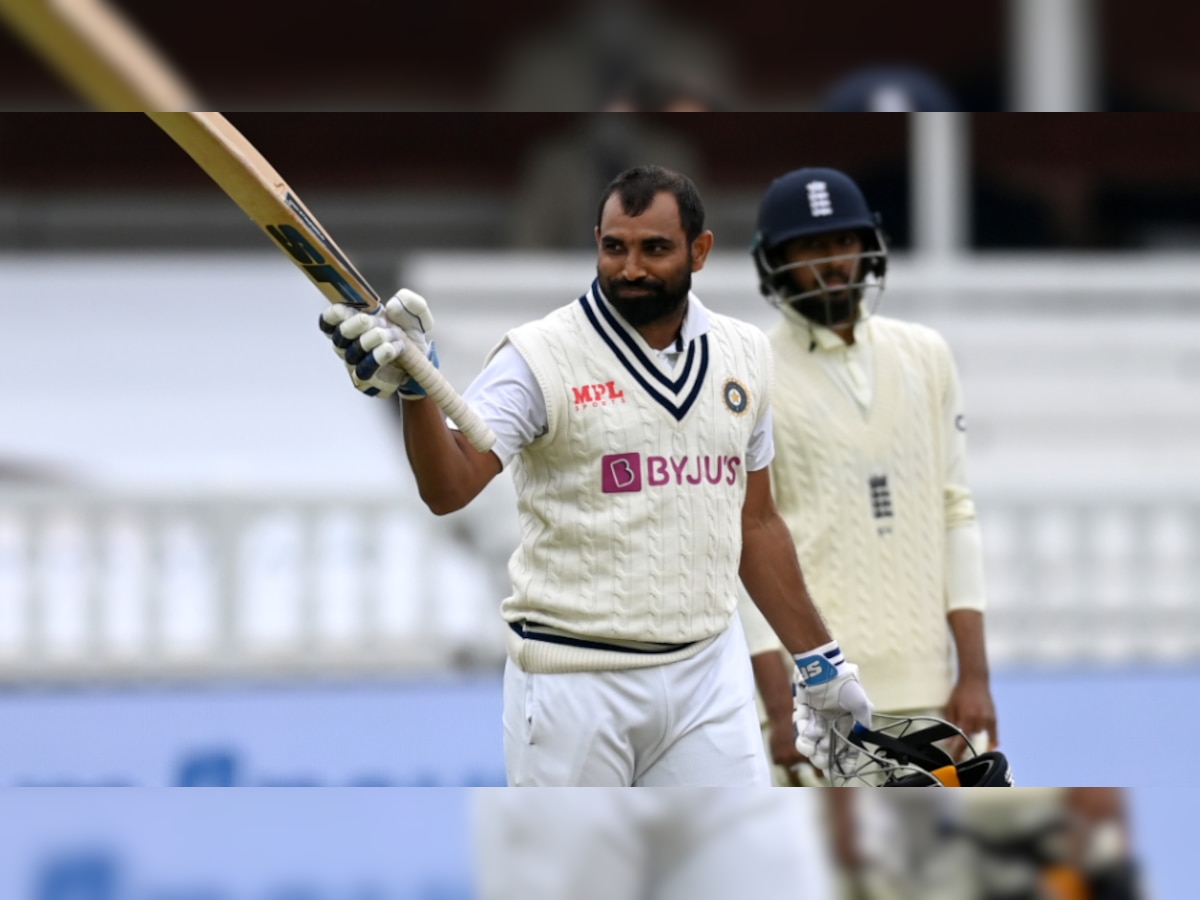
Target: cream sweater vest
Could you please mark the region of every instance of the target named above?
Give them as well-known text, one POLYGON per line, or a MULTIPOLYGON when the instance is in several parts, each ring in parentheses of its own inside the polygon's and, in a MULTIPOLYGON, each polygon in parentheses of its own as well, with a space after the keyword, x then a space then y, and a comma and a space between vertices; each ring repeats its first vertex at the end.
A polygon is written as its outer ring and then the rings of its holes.
POLYGON ((652 654, 581 648, 510 636, 510 655, 526 671, 577 671, 652 666, 693 655, 727 628, 737 603, 746 452, 754 426, 766 408, 772 369, 767 336, 753 326, 710 313, 710 331, 694 340, 670 373, 651 348, 597 297, 595 285, 589 295, 505 336, 531 367, 545 397, 549 429, 512 460, 522 539, 508 566, 515 592, 501 604, 505 621, 531 623, 583 639, 607 643, 693 644, 682 651, 652 654))
POLYGON ((856 663, 868 694, 880 712, 943 706, 952 686, 952 644, 947 622, 946 539, 948 515, 957 520, 974 519, 970 497, 946 487, 944 403, 954 375, 949 349, 937 333, 925 327, 874 316, 866 322, 874 350, 874 395, 866 411, 836 384, 811 351, 812 336, 806 327, 786 317, 770 334, 778 375, 773 401, 776 454, 771 476, 778 506, 793 536, 810 592, 849 661, 856 663))

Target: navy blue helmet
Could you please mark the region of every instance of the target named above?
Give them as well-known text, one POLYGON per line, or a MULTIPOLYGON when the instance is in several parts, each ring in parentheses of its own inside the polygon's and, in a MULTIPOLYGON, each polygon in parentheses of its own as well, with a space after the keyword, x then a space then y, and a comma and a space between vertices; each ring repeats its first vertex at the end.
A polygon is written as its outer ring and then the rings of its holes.
POLYGON ((860 299, 870 287, 882 292, 887 262, 887 252, 878 217, 869 207, 860 189, 849 176, 833 168, 810 167, 794 170, 774 180, 762 198, 752 252, 758 271, 761 291, 775 306, 795 305, 808 316, 812 301, 826 292, 818 274, 819 289, 802 293, 790 273, 801 266, 814 267, 835 257, 802 263, 786 264, 780 251, 788 242, 800 237, 850 230, 861 235, 864 250, 858 257, 858 281, 845 287, 860 299))

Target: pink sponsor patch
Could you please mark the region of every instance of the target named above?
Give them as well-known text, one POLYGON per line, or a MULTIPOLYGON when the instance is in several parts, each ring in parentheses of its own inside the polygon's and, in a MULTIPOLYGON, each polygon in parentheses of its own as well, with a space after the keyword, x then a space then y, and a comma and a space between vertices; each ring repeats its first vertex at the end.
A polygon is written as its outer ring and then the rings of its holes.
POLYGON ((602 491, 607 493, 640 492, 642 488, 642 477, 641 458, 639 453, 626 453, 622 454, 606 455, 602 457, 602 491))

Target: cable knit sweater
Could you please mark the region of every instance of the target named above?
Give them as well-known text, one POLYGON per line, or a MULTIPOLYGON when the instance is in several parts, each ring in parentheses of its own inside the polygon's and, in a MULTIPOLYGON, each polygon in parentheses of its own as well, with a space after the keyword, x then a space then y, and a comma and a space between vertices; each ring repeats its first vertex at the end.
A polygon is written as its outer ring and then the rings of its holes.
POLYGON ((777 504, 793 536, 811 594, 848 659, 857 664, 865 687, 880 712, 939 707, 947 701, 953 678, 952 644, 946 616, 952 608, 983 609, 982 568, 973 501, 965 483, 965 438, 957 373, 947 343, 930 328, 876 316, 858 323, 854 346, 790 311, 770 335, 778 374, 773 399, 776 454, 771 470, 777 504))
POLYGON ((626 653, 510 637, 510 655, 526 671, 575 671, 656 665, 692 655, 726 629, 736 607, 742 509, 746 488, 746 450, 755 425, 767 408, 772 367, 766 335, 752 326, 710 312, 710 330, 696 338, 670 373, 640 336, 612 316, 592 295, 544 317, 505 336, 530 365, 547 402, 548 431, 521 450, 512 463, 522 538, 509 566, 515 593, 501 604, 503 618, 609 643, 693 644, 688 649, 667 654, 626 653))

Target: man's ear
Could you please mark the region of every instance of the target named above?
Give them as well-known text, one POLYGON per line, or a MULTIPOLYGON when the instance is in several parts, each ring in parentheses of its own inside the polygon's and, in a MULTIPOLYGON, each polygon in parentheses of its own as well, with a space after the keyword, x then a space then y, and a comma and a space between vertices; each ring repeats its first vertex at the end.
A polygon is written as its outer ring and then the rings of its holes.
POLYGON ((711 250, 714 242, 714 236, 712 231, 705 231, 692 242, 692 271, 695 272, 702 269, 711 250))

